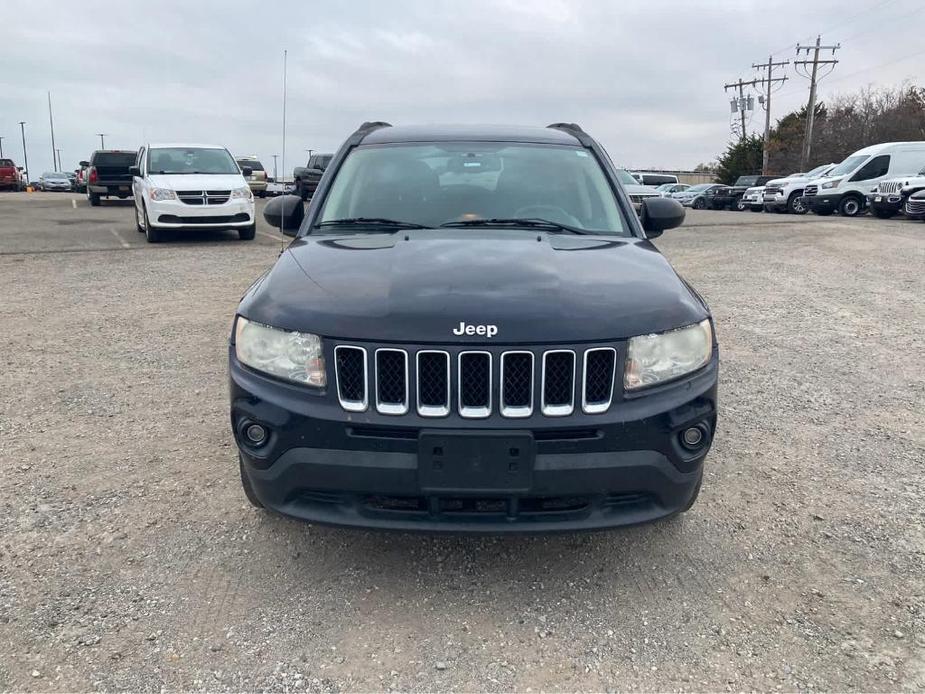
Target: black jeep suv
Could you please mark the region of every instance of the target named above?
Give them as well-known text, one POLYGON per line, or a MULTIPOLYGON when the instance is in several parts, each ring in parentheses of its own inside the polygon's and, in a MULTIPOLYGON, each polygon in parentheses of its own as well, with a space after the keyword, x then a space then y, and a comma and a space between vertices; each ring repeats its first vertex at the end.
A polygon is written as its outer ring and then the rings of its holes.
POLYGON ((268 222, 297 237, 240 301, 229 345, 231 425, 240 453, 240 474, 250 502, 309 521, 352 526, 475 532, 547 531, 601 528, 649 521, 689 509, 699 493, 704 459, 716 430, 718 353, 709 309, 702 298, 677 274, 649 240, 683 221, 683 210, 676 200, 645 198, 638 218, 606 151, 575 124, 555 124, 545 128, 463 127, 394 127, 367 122, 336 153, 308 209, 297 195, 273 199, 264 212, 268 222))

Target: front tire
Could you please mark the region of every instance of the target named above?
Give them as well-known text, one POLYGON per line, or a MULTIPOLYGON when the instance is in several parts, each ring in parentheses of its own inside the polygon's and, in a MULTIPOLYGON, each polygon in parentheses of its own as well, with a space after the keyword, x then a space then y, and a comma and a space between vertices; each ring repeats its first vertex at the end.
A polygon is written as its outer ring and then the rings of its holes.
POLYGON ((747 208, 745 204, 741 197, 734 202, 732 209, 734 209, 737 211, 743 211, 747 208))
POLYGON ((806 214, 808 210, 803 195, 802 191, 796 191, 788 198, 787 207, 787 211, 792 214, 802 215, 806 214))
POLYGON ((143 211, 145 232, 147 243, 158 243, 163 240, 163 232, 152 226, 150 223, 146 207, 143 211))
POLYGON ((238 229, 239 239, 243 241, 247 241, 255 239, 256 229, 256 223, 255 223, 248 227, 238 229))
POLYGON ((136 205, 135 208, 136 227, 136 231, 140 233, 145 233, 144 223, 144 219, 142 210, 136 205))
POLYGON ((846 196, 841 201, 839 205, 839 211, 842 216, 849 217, 857 217, 863 210, 863 204, 856 196, 846 196))

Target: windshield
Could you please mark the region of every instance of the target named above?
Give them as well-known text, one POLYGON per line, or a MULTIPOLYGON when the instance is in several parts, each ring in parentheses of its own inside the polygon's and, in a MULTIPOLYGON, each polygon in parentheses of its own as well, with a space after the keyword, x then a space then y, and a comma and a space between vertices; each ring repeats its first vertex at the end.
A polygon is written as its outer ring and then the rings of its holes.
POLYGON ((736 181, 735 186, 751 186, 755 184, 758 180, 758 176, 742 176, 736 181))
POLYGON ((690 193, 691 192, 699 192, 704 191, 711 187, 714 184, 698 184, 687 188, 684 192, 690 193))
POLYGON ((614 194, 599 164, 588 150, 569 146, 487 142, 441 142, 359 147, 352 151, 338 171, 318 221, 331 229, 333 221, 348 219, 386 219, 433 228, 447 223, 485 219, 541 219, 603 234, 629 235, 618 208, 614 194))
POLYGON ((152 174, 236 174, 240 172, 236 163, 229 153, 225 149, 209 148, 194 148, 180 147, 178 148, 154 148, 150 150, 148 166, 148 172, 152 174))
POLYGON ((45 172, 43 175, 44 178, 55 179, 59 179, 66 178, 66 174, 59 172, 45 172))
POLYGON ((855 155, 847 158, 826 175, 832 177, 844 175, 852 172, 863 162, 867 160, 867 155, 855 155))
POLYGON ((811 170, 804 176, 808 178, 818 177, 822 175, 832 164, 825 164, 817 167, 811 170))

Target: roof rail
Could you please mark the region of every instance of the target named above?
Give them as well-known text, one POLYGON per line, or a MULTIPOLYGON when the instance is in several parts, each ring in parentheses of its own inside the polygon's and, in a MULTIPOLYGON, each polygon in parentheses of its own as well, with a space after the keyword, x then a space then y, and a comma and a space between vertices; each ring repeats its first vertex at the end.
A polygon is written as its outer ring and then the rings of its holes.
POLYGON ((576 123, 557 122, 547 126, 547 128, 555 129, 567 132, 577 138, 581 144, 585 146, 591 146, 592 140, 590 136, 576 123))
POLYGON ((358 128, 347 140, 345 144, 349 146, 357 146, 365 137, 369 133, 382 128, 393 127, 390 123, 382 121, 368 121, 362 123, 358 128))

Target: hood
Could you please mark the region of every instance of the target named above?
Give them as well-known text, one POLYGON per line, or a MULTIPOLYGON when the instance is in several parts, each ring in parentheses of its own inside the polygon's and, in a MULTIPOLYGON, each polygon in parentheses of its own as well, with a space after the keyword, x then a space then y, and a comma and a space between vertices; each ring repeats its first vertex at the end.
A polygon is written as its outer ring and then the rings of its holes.
POLYGON ((240 305, 240 312, 247 318, 273 326, 345 339, 410 343, 449 343, 486 342, 485 336, 455 336, 452 331, 461 324, 498 326, 492 344, 577 342, 618 339, 676 328, 704 319, 708 311, 651 243, 642 239, 569 236, 513 230, 415 230, 393 234, 305 237, 295 240, 270 271, 253 286, 240 305))
POLYGON ((147 177, 153 186, 179 191, 186 190, 229 190, 248 186, 242 174, 166 174, 160 175, 152 174, 147 177))
POLYGON ((767 187, 782 187, 794 182, 803 182, 807 179, 804 177, 787 177, 789 178, 784 178, 774 179, 769 181, 764 185, 767 187))
POLYGON ((834 180, 839 180, 844 178, 844 176, 828 177, 813 178, 807 182, 817 185, 821 188, 822 184, 834 180))

